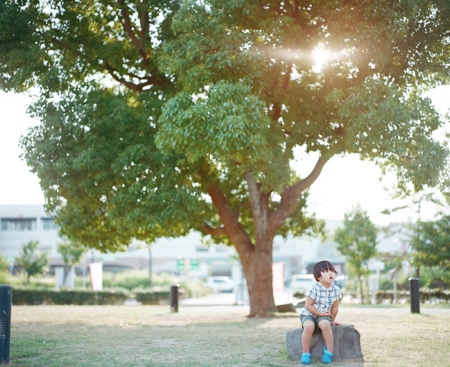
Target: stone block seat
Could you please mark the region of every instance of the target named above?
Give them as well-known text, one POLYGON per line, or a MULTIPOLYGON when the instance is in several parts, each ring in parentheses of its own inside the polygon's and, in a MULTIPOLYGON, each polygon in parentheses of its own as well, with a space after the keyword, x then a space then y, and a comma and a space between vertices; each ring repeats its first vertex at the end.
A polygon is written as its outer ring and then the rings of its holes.
MULTIPOLYGON (((360 333, 355 329, 353 325, 347 324, 343 324, 339 326, 331 325, 334 338, 334 342, 333 361, 356 361, 363 362, 363 357, 360 342, 360 333)), ((286 338, 286 343, 288 356, 294 360, 298 360, 303 352, 302 349, 302 328, 299 328, 288 331, 286 338)), ((319 329, 314 332, 311 344, 311 349, 310 351, 312 359, 317 359, 321 360, 323 353, 323 349, 325 345, 322 333, 319 329)))

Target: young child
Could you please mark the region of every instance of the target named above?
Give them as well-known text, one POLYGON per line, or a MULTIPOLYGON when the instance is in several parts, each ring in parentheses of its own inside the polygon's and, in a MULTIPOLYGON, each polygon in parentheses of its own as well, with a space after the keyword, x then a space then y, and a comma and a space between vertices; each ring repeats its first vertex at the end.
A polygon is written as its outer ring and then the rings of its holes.
POLYGON ((313 333, 316 327, 320 328, 326 345, 322 359, 322 363, 329 364, 332 362, 333 354, 333 335, 331 325, 341 325, 335 321, 338 311, 339 301, 341 297, 340 289, 334 283, 337 272, 332 264, 329 261, 325 260, 315 264, 313 270, 313 275, 317 282, 308 289, 305 294, 306 298, 305 305, 301 310, 300 317, 303 329, 302 338, 302 343, 303 353, 301 356, 300 362, 305 365, 309 365, 311 362, 310 345, 313 333))

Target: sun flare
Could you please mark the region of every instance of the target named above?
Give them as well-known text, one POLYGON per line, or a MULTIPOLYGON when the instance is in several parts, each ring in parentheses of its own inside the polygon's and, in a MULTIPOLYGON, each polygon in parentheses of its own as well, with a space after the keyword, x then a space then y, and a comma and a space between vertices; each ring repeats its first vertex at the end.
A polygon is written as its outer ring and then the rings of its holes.
POLYGON ((320 72, 324 66, 330 59, 331 55, 329 51, 321 47, 319 47, 313 50, 314 60, 315 61, 313 69, 316 72, 320 72))

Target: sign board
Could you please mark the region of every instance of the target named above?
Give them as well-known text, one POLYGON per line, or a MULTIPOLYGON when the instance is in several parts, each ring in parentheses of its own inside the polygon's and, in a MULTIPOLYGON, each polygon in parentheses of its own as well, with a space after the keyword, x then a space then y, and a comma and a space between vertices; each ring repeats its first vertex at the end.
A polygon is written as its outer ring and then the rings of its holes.
POLYGON ((90 277, 91 281, 91 286, 93 290, 102 290, 102 263, 93 263, 89 264, 90 277))
POLYGON ((277 262, 272 264, 273 282, 273 292, 276 293, 283 293, 284 291, 284 263, 282 262, 277 262))
POLYGON ((382 261, 374 259, 371 259, 368 263, 368 269, 372 271, 379 271, 384 270, 385 266, 385 263, 382 261))
POLYGON ((185 260, 183 258, 179 258, 178 260, 177 258, 177 270, 180 272, 184 272, 185 268, 185 260))
POLYGON ((191 258, 190 261, 190 269, 193 270, 199 270, 199 260, 197 259, 191 258))

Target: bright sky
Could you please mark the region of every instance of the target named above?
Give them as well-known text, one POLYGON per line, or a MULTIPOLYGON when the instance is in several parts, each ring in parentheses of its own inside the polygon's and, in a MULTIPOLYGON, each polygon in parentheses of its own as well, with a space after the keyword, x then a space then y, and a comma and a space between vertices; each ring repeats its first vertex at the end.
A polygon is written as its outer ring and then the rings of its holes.
MULTIPOLYGON (((334 157, 326 165, 321 175, 311 188, 309 207, 318 217, 327 219, 342 220, 345 213, 358 204, 367 211, 374 223, 383 224, 399 221, 405 221, 414 214, 405 210, 389 216, 379 213, 388 207, 393 207, 393 203, 389 195, 384 188, 392 186, 394 182, 391 177, 380 182, 380 171, 373 163, 360 161, 356 156, 334 157)), ((20 137, 26 133, 28 128, 39 123, 26 115, 26 108, 29 101, 25 96, 0 92, 0 170, 2 179, 0 181, 0 205, 9 204, 44 204, 44 198, 40 188, 38 178, 28 170, 27 164, 19 158, 21 151, 18 145, 20 137)), ((450 86, 444 86, 436 89, 428 94, 442 114, 450 110, 450 86)), ((308 170, 312 167, 313 161, 304 162, 303 166, 308 170)), ((432 214, 434 210, 430 208, 424 216, 432 214)))

